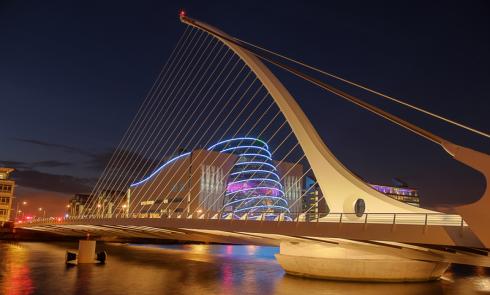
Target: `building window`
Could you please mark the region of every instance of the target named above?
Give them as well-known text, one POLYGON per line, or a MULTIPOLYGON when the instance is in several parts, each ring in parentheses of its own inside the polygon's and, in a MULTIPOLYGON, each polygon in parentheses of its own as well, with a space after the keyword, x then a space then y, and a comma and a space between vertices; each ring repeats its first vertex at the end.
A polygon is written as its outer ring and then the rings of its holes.
POLYGON ((147 200, 149 201, 143 201, 139 204, 141 204, 141 206, 152 205, 156 202, 152 200, 147 200))
POLYGON ((10 203, 10 198, 8 197, 0 197, 0 204, 7 205, 10 203))
POLYGON ((12 189, 12 185, 2 184, 4 185, 0 184, 0 192, 5 192, 10 193, 12 189))
POLYGON ((2 216, 4 216, 8 214, 8 210, 4 209, 0 209, 0 216, 4 215, 2 216))

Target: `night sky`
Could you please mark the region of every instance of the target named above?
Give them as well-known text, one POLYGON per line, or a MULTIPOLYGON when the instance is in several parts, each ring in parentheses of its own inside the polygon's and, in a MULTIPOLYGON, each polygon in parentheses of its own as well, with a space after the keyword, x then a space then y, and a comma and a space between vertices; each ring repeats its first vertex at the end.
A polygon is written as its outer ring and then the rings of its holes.
MULTIPOLYGON (((0 0, 0 100, 2 104, 2 123, 0 145, 0 164, 18 169, 13 176, 18 181, 17 196, 19 200, 28 200, 31 212, 41 206, 47 208, 47 215, 61 215, 69 197, 74 193, 89 191, 124 132, 185 27, 178 19, 179 8, 185 8, 189 16, 210 23, 235 36, 321 68, 486 132, 490 132, 490 111, 490 3, 486 1, 414 1, 399 3, 395 1, 331 1, 327 3, 299 1, 180 1, 173 3, 169 1, 18 1, 0 0)), ((390 184, 394 176, 421 190, 422 205, 435 206, 475 201, 484 190, 485 182, 480 174, 453 160, 438 146, 330 94, 325 93, 271 66, 298 101, 335 155, 351 170, 372 183, 390 184)), ((344 88, 349 92, 454 142, 490 154, 490 140, 351 88, 344 88)))

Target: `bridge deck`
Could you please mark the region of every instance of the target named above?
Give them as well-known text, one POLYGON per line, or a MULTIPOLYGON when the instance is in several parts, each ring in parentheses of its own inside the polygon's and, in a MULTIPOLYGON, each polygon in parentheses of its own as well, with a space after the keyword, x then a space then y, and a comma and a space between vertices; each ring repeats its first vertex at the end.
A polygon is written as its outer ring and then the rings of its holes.
POLYGON ((326 217, 309 221, 297 219, 292 221, 280 220, 275 221, 195 218, 181 218, 177 216, 170 218, 102 218, 68 219, 58 220, 48 219, 22 224, 17 224, 16 227, 37 230, 41 230, 82 236, 88 233, 96 233, 101 236, 130 236, 136 233, 144 234, 150 229, 156 232, 167 232, 162 238, 184 240, 191 240, 189 236, 183 236, 181 232, 190 231, 197 232, 214 231, 221 236, 225 233, 259 234, 302 237, 325 238, 337 238, 370 241, 374 240, 418 244, 426 244, 483 248, 483 245, 459 216, 455 215, 409 214, 365 214, 360 217, 354 218, 348 214, 331 214, 326 217), (109 230, 119 227, 116 232, 109 230))

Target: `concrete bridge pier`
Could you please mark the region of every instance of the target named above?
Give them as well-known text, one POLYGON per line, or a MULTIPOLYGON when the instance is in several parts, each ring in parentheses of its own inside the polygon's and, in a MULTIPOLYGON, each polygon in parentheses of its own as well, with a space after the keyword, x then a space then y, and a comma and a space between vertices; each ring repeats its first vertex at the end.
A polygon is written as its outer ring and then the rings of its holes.
POLYGON ((280 253, 275 255, 277 260, 286 273, 293 275, 307 277, 324 279, 358 281, 398 282, 419 281, 427 281, 439 279, 448 268, 451 263, 440 261, 419 260, 383 252, 382 250, 374 251, 369 247, 350 247, 345 245, 332 243, 300 242, 288 242, 280 242, 280 253))
POLYGON ((78 259, 77 259, 79 264, 82 263, 94 263, 95 261, 96 240, 80 240, 79 242, 78 259))

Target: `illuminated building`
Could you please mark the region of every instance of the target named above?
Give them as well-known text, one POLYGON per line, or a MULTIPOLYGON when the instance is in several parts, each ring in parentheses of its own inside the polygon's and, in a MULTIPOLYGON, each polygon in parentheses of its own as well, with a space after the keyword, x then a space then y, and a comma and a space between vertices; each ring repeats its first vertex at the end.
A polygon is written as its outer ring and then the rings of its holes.
POLYGON ((98 193, 97 197, 93 198, 91 194, 75 194, 73 198, 69 200, 69 205, 68 216, 83 216, 88 207, 94 208, 95 215, 100 216, 110 216, 113 214, 126 213, 127 209, 127 195, 125 192, 114 190, 103 190, 98 193))
MULTIPOLYGON (((288 213, 288 197, 292 198, 301 196, 302 180, 302 166, 286 162, 276 163, 272 158, 266 143, 254 138, 235 138, 222 141, 205 149, 198 149, 184 153, 168 160, 146 177, 130 185, 130 215, 139 216, 158 217, 165 214, 203 212, 219 212, 233 210, 238 210, 236 219, 245 213, 262 211, 267 212, 288 213), (289 179, 288 186, 281 183, 281 179, 289 179), (251 197, 247 202, 245 196, 251 197)), ((301 206, 301 202, 297 201, 297 206, 301 206)))
POLYGON ((239 138, 221 142, 211 147, 210 149, 237 155, 238 158, 234 164, 230 172, 227 183, 222 214, 223 218, 240 218, 248 214, 247 218, 262 218, 262 213, 266 213, 263 218, 276 218, 279 213, 290 213, 288 203, 285 197, 285 193, 278 170, 271 157, 268 145, 264 141, 253 138, 239 138))
POLYGON ((15 169, 9 168, 0 168, 0 225, 7 221, 11 220, 10 219, 14 194, 15 181, 9 178, 9 174, 15 169))
POLYGON ((154 217, 175 213, 180 214, 184 212, 189 213, 196 211, 207 211, 218 212, 222 208, 225 186, 225 172, 232 168, 237 156, 202 149, 198 149, 191 152, 187 152, 168 160, 148 176, 130 185, 129 189, 130 195, 130 215, 154 217))
POLYGON ((328 207, 321 190, 319 186, 313 178, 306 176, 305 181, 304 192, 302 198, 302 206, 301 208, 303 213, 307 213, 305 217, 306 219, 311 220, 323 217, 327 215, 328 211, 328 207))
POLYGON ((69 208, 68 212, 69 216, 78 216, 82 215, 83 212, 88 201, 91 195, 87 194, 75 194, 73 198, 69 200, 69 208))
POLYGON ((420 201, 418 191, 415 189, 406 187, 390 186, 382 185, 370 184, 371 187, 380 192, 385 194, 390 197, 394 199, 413 206, 420 207, 420 201))
POLYGON ((127 197, 126 192, 122 191, 114 190, 101 190, 96 197, 91 206, 93 206, 95 210, 97 216, 110 216, 115 213, 121 213, 121 206, 127 202, 125 197, 127 197))
POLYGON ((296 213, 301 211, 303 190, 303 184, 304 180, 303 173, 303 167, 300 163, 278 162, 274 161, 275 164, 278 170, 278 174, 281 175, 282 179, 281 183, 283 184, 285 194, 284 196, 287 202, 288 202, 289 208, 292 213, 296 213))

